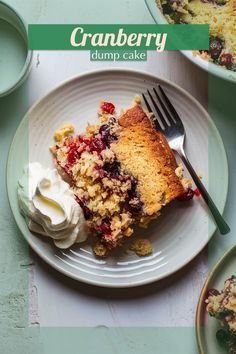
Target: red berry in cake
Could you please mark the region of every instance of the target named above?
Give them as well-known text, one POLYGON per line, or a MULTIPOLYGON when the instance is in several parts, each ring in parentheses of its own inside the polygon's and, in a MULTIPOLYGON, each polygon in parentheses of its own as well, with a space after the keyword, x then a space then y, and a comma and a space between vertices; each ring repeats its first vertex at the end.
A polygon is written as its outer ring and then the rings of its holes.
POLYGON ((73 148, 73 150, 70 150, 67 156, 68 163, 70 164, 74 164, 76 160, 76 152, 73 148))
POLYGON ((224 66, 228 69, 230 69, 232 67, 233 63, 233 58, 231 54, 229 53, 223 53, 220 57, 219 64, 220 62, 220 65, 224 66))
POLYGON ((69 149, 76 149, 77 148, 77 144, 75 142, 71 142, 69 145, 69 149))
POLYGON ((120 179, 120 166, 119 162, 115 161, 111 163, 105 163, 103 167, 104 171, 106 171, 112 179, 113 178, 120 179))
POLYGON ((78 135, 76 139, 80 144, 82 144, 89 145, 91 140, 91 139, 85 136, 78 135))
POLYGON ((85 219, 87 220, 91 218, 93 214, 92 213, 88 207, 84 205, 82 209, 84 214, 85 219))
POLYGON ((101 109, 103 113, 105 113, 109 114, 113 114, 115 110, 115 107, 113 103, 108 102, 104 102, 103 104, 102 102, 101 109))
POLYGON ((111 233, 111 228, 110 221, 107 217, 106 219, 104 219, 99 227, 100 230, 102 234, 106 235, 110 235, 111 233))
POLYGON ((177 198, 180 201, 187 201, 192 200, 195 194, 193 190, 190 187, 183 195, 177 198))
POLYGON ((219 38, 217 37, 210 39, 210 46, 209 51, 211 56, 214 60, 218 59, 223 49, 224 45, 223 41, 219 38))
POLYGON ((100 168, 98 170, 99 178, 102 179, 106 177, 107 177, 108 174, 107 173, 104 169, 100 168))
POLYGON ((105 149, 106 147, 102 140, 98 138, 94 138, 92 139, 91 140, 89 146, 90 151, 92 152, 96 151, 98 154, 102 152, 101 151, 105 149))
POLYGON ((137 213, 138 212, 142 211, 143 206, 143 202, 141 201, 139 197, 136 196, 132 198, 129 202, 129 209, 133 210, 132 211, 137 213))
POLYGON ((210 296, 216 296, 220 295, 220 293, 217 289, 211 288, 213 289, 209 289, 207 292, 207 298, 210 296))
POLYGON ((111 117, 109 121, 109 124, 105 124, 101 125, 100 130, 99 128, 99 133, 101 136, 103 141, 106 146, 110 147, 110 144, 117 140, 117 137, 113 134, 111 132, 111 124, 112 126, 115 122, 116 121, 115 118, 111 117), (114 122, 113 120, 114 118, 114 122))
POLYGON ((75 198, 78 204, 79 204, 83 211, 85 219, 87 220, 91 218, 93 214, 92 213, 90 209, 86 206, 84 201, 76 196, 75 197, 75 198))
POLYGON ((194 192, 196 196, 196 197, 200 197, 201 195, 201 194, 198 188, 197 187, 194 191, 194 192))

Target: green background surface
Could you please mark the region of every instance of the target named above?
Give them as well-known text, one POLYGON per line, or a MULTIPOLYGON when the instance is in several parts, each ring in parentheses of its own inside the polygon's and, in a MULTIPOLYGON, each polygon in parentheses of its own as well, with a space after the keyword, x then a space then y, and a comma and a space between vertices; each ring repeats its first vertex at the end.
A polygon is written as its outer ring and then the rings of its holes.
MULTIPOLYGON (((16 129, 29 106, 28 99, 27 82, 21 88, 14 93, 0 100, 0 178, 1 194, 0 217, 0 354, 36 354, 73 353, 90 354, 96 353, 111 354, 153 354, 197 354, 197 346, 193 353, 193 344, 195 340, 194 328, 108 328, 50 328, 28 327, 28 275, 29 259, 28 248, 22 240, 9 209, 5 184, 6 161, 9 147, 16 129)), ((15 7, 29 23, 153 23, 143 0, 98 0, 12 0, 7 2, 15 7)), ((235 117, 236 111, 235 98, 236 86, 213 77, 209 77, 209 112, 220 131, 228 154, 230 170, 229 196, 225 212, 225 216, 231 227, 231 234, 223 237, 216 234, 210 245, 210 258, 211 266, 235 241, 235 230, 236 226, 235 209, 236 188, 235 184, 236 166, 235 160, 236 142, 235 136, 236 126, 235 117)))

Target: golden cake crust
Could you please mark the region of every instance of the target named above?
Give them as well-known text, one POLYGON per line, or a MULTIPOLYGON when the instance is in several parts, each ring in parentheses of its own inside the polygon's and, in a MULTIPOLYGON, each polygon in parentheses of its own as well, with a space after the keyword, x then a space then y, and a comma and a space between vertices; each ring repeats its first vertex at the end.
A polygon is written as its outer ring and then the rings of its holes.
POLYGON ((177 165, 174 155, 162 133, 157 131, 153 126, 149 118, 140 105, 136 105, 128 110, 120 117, 119 122, 122 128, 118 141, 112 147, 120 162, 123 169, 134 176, 138 182, 137 188, 141 199, 144 204, 144 211, 147 215, 151 216, 158 213, 163 206, 184 193, 184 189, 179 179, 175 173, 177 165))

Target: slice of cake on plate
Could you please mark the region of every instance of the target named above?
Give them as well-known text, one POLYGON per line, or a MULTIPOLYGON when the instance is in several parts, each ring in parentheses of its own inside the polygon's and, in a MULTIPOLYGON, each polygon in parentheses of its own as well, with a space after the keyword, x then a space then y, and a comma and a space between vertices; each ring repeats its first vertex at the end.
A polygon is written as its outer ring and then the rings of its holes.
POLYGON ((111 105, 104 104, 105 109, 101 113, 101 124, 86 127, 86 132, 75 137, 67 136, 61 141, 56 143, 52 149, 57 167, 62 176, 69 181, 76 199, 82 208, 89 227, 99 236, 104 248, 99 245, 99 253, 103 253, 105 249, 111 249, 121 244, 123 239, 132 235, 134 223, 145 227, 153 219, 159 216, 162 208, 169 203, 179 197, 183 196, 186 192, 182 182, 183 175, 175 172, 178 168, 174 155, 164 136, 156 130, 151 121, 140 105, 136 104, 117 118, 111 105))

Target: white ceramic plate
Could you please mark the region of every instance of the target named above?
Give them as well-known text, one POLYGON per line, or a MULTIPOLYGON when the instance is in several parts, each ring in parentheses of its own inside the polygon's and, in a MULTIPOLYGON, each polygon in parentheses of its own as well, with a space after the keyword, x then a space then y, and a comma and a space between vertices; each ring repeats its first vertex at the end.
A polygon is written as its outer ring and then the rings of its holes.
POLYGON ((100 99, 114 102, 118 110, 129 107, 135 94, 139 94, 158 83, 163 85, 184 121, 187 133, 186 150, 189 157, 198 172, 204 176, 204 183, 208 185, 208 143, 211 150, 211 162, 214 167, 214 177, 211 181, 211 194, 222 213, 227 196, 228 178, 228 167, 224 148, 218 131, 206 112, 196 100, 185 91, 172 83, 143 72, 120 69, 99 70, 76 77, 64 83, 47 95, 33 106, 18 128, 10 150, 7 171, 8 191, 11 207, 18 226, 34 250, 47 262, 56 269, 73 278, 91 284, 110 287, 125 287, 136 286, 152 282, 168 276, 188 263, 201 251, 215 231, 215 226, 200 197, 189 203, 177 202, 163 210, 163 215, 146 230, 138 230, 137 234, 148 237, 153 245, 153 254, 145 258, 140 258, 132 253, 125 254, 120 252, 114 257, 103 260, 96 260, 92 253, 89 245, 76 246, 64 252, 56 249, 48 239, 42 238, 30 233, 24 220, 19 211, 16 192, 17 182, 22 173, 23 167, 29 161, 38 161, 45 166, 53 167, 52 157, 49 151, 49 147, 53 142, 53 133, 65 122, 71 122, 75 125, 78 132, 83 131, 86 126, 87 122, 93 123, 97 122, 97 111, 100 99), (29 147, 29 158, 27 153, 29 147))
MULTIPOLYGON (((236 72, 231 71, 224 68, 211 62, 209 62, 203 59, 199 56, 194 56, 192 51, 181 51, 184 56, 186 57, 195 64, 211 74, 212 74, 221 78, 232 82, 236 82, 236 72)), ((168 23, 163 14, 157 5, 156 0, 145 0, 147 6, 151 15, 156 23, 161 24, 166 24, 168 23)))

